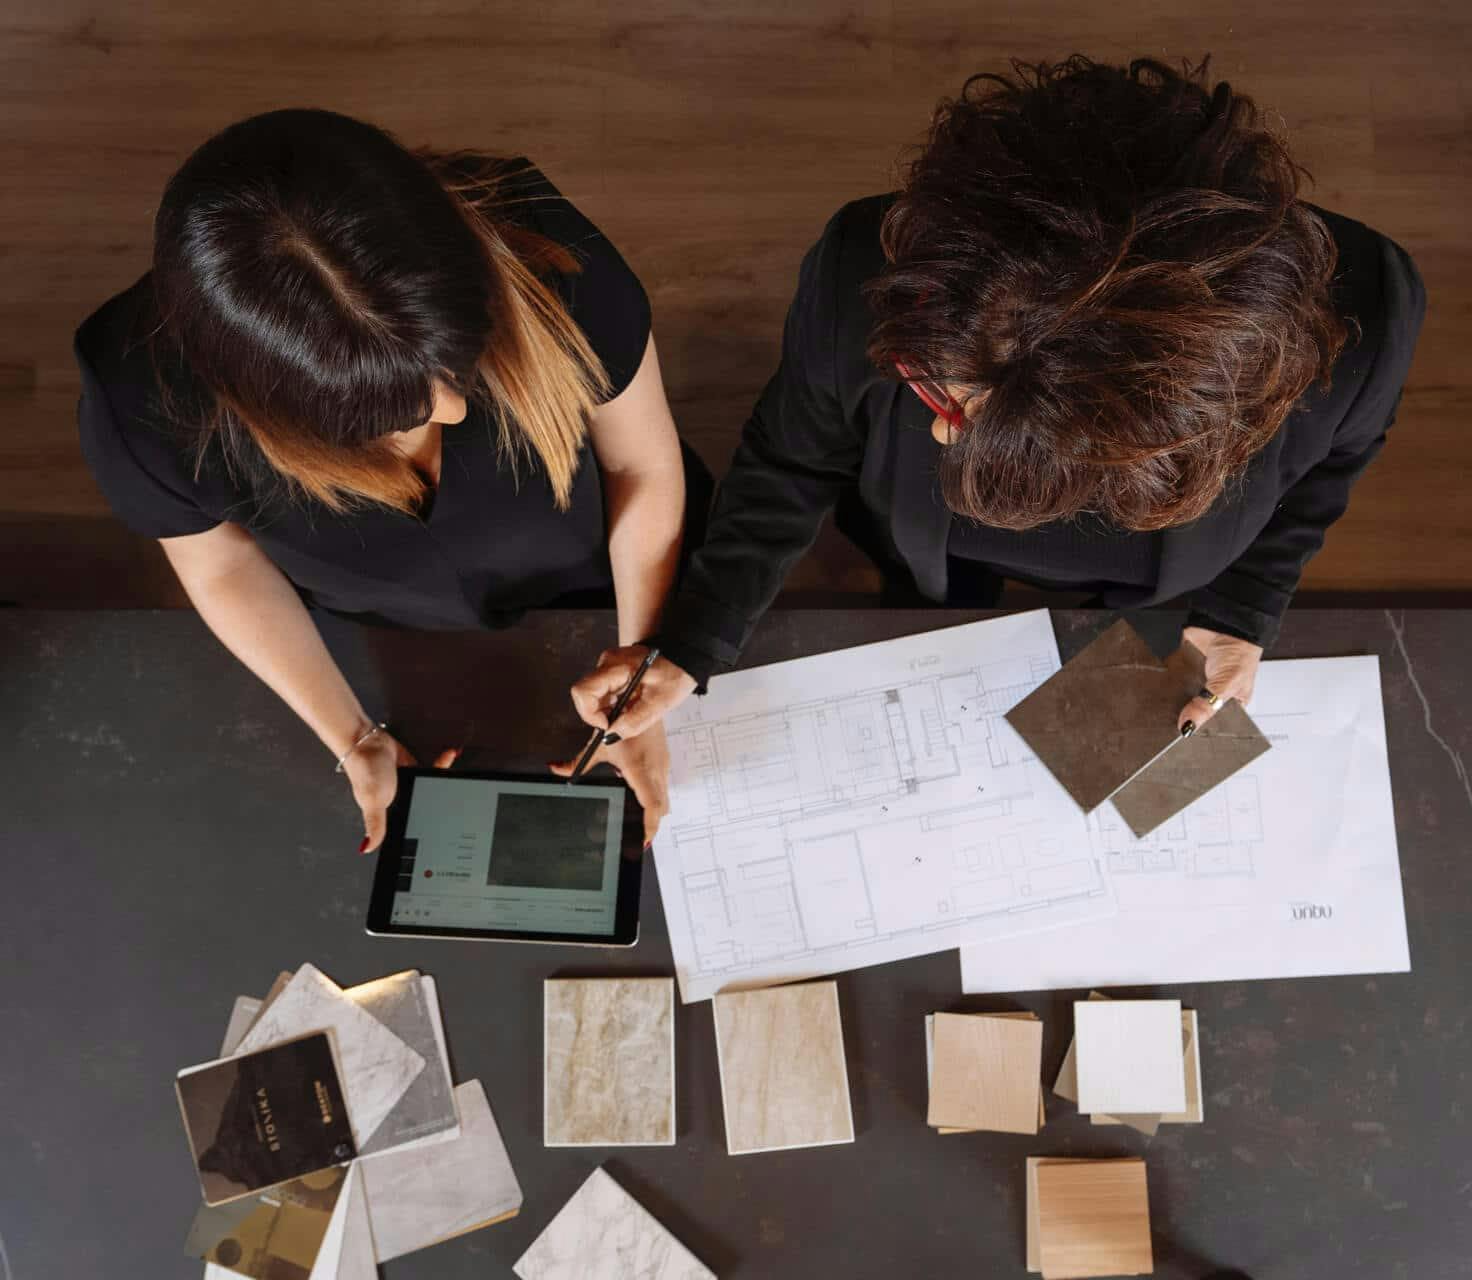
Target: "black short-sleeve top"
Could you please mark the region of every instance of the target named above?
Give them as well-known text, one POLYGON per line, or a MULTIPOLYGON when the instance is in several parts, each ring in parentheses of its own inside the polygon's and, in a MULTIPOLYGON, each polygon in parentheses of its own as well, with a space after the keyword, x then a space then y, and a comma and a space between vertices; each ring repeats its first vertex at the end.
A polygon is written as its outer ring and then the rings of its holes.
MULTIPOLYGON (((160 402, 159 367, 147 340, 157 325, 150 274, 90 315, 77 332, 73 346, 83 375, 79 419, 83 452, 105 497, 119 518, 145 537, 164 538, 200 533, 226 520, 242 525, 311 603, 335 611, 408 626, 442 628, 506 625, 525 611, 570 592, 610 585, 603 497, 597 468, 586 442, 567 511, 556 509, 552 488, 535 457, 511 459, 498 446, 498 428, 488 411, 472 403, 463 422, 443 430, 440 483, 426 514, 415 517, 377 506, 340 516, 317 503, 264 499, 243 486, 210 449, 198 469, 192 446, 160 402)), ((609 375, 610 399, 628 387, 639 367, 650 333, 650 305, 640 282, 611 243, 528 161, 511 161, 502 180, 503 216, 570 249, 582 269, 547 276, 609 375)), ((188 374, 168 375, 175 408, 189 399, 188 374)))

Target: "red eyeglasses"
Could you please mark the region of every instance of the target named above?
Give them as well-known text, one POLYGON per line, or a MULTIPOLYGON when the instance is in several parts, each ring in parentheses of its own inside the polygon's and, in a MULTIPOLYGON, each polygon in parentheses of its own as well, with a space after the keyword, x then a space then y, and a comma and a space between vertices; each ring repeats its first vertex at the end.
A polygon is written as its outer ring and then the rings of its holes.
POLYGON ((953 431, 960 432, 969 424, 963 407, 938 383, 933 380, 915 375, 905 363, 896 361, 894 367, 906 383, 917 396, 931 411, 944 420, 953 431))

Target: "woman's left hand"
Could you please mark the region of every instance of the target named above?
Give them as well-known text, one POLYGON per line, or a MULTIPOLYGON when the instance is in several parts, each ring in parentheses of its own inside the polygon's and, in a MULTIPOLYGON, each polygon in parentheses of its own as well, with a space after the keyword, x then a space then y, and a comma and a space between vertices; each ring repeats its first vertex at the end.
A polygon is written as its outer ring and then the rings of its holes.
MULTIPOLYGON (((643 810, 645 847, 652 841, 662 818, 669 812, 668 787, 670 767, 670 755, 662 721, 656 721, 637 736, 599 747, 589 765, 589 769, 601 764, 609 764, 628 783, 643 810)), ((562 777, 570 776, 576 763, 575 759, 549 763, 550 772, 562 777)))
MULTIPOLYGON (((1205 661, 1204 688, 1224 702, 1231 697, 1246 706, 1252 696, 1257 672, 1263 653, 1262 647, 1247 641, 1200 627, 1185 627, 1182 634, 1183 644, 1189 643, 1201 653, 1205 661)), ((1183 733, 1189 723, 1197 730, 1217 712, 1205 698, 1196 696, 1187 703, 1178 716, 1178 727, 1183 733)))

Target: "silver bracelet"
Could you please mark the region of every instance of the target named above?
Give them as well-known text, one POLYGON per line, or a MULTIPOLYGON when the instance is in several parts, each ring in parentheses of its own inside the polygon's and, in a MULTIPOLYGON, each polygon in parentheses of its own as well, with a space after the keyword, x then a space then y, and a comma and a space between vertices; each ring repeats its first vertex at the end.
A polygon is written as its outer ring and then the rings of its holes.
POLYGON ((342 773, 346 762, 361 745, 377 734, 387 730, 387 723, 379 723, 372 726, 360 736, 336 762, 335 773, 342 773))

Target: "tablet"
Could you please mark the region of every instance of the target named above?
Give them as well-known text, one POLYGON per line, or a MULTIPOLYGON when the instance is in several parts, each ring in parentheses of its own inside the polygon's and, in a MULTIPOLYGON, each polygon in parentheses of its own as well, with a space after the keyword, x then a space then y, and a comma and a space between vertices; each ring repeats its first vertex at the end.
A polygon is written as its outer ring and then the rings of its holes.
POLYGON ((389 811, 387 833, 379 854, 367 922, 369 934, 630 947, 636 942, 643 847, 637 807, 623 781, 584 778, 572 784, 539 776, 400 768, 398 794, 389 811))

